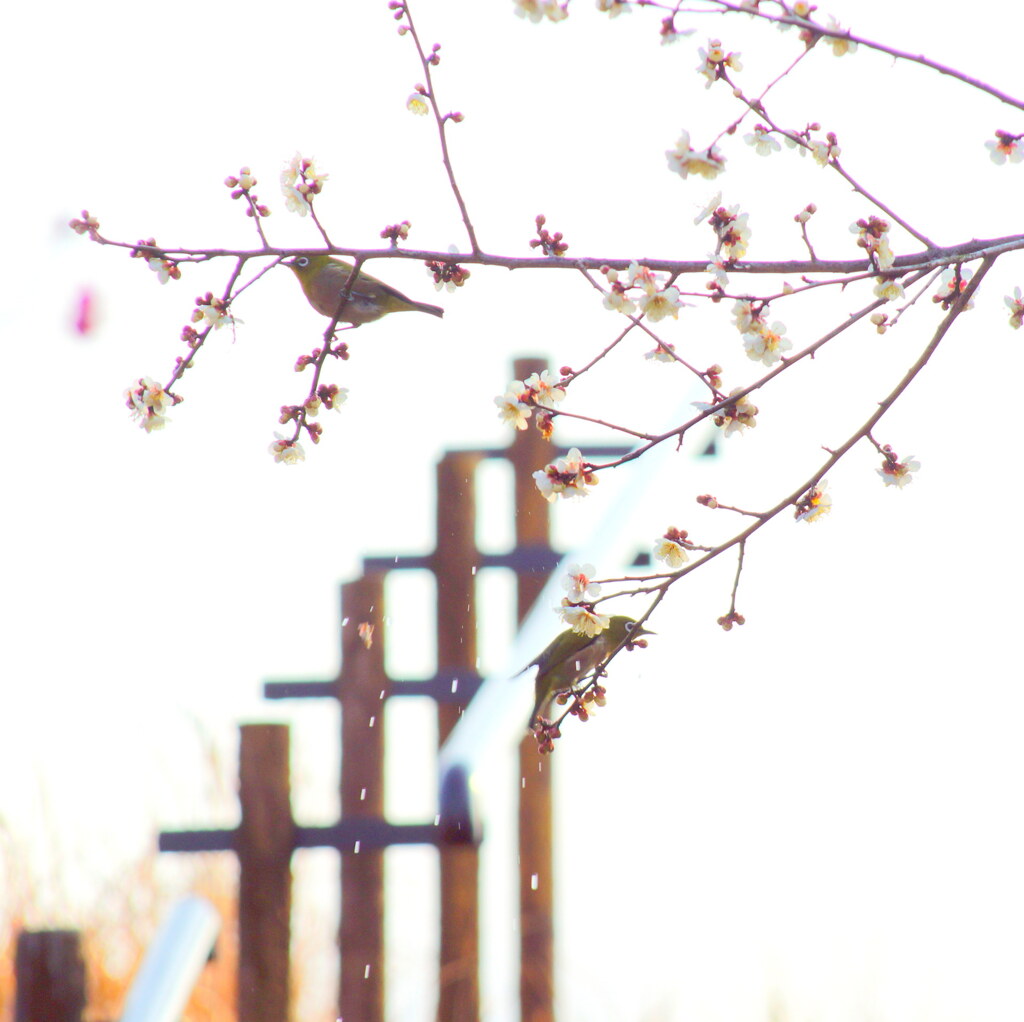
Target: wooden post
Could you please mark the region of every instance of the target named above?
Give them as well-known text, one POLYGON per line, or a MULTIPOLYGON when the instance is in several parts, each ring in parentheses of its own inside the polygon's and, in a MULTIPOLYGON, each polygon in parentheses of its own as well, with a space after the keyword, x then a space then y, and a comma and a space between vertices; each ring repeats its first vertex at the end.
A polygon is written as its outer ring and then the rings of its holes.
POLYGON ((294 845, 294 826, 290 809, 289 734, 287 725, 269 724, 242 725, 239 768, 241 815, 236 848, 240 865, 239 898, 239 960, 238 1017, 246 1022, 287 1022, 289 1005, 289 960, 291 892, 291 856, 294 845))
POLYGON ((86 1002, 85 985, 85 968, 79 932, 67 930, 23 931, 18 935, 15 959, 16 992, 14 1022, 81 1022, 86 1002))
MULTIPOLYGON (((520 1006, 522 1022, 553 1022, 554 974, 553 824, 551 758, 538 755, 536 739, 529 735, 519 747, 521 779, 518 810, 520 935, 520 1006)), ((551 460, 551 447, 533 427, 517 432, 510 453, 514 474, 516 547, 550 545, 550 506, 539 494, 532 473, 551 460)), ((546 576, 540 572, 517 575, 517 613, 521 622, 544 587, 546 576)), ((515 378, 521 380, 548 367, 544 359, 520 359, 515 361, 515 378)))
MULTIPOLYGON (((475 452, 447 452, 437 467, 437 545, 432 563, 437 585, 437 670, 476 670, 477 653, 474 572, 476 557, 475 532, 475 471, 481 456, 475 452)), ((438 1022, 470 1022, 479 1018, 478 853, 476 847, 461 845, 440 848, 441 944, 438 1022)), ((438 708, 439 743, 443 743, 461 715, 459 703, 439 703, 438 708)))
MULTIPOLYGON (((384 818, 384 698, 388 682, 384 672, 383 575, 371 575, 342 586, 342 615, 349 620, 342 628, 342 667, 337 683, 337 696, 341 704, 341 767, 340 796, 342 821, 358 817, 384 818), (357 631, 362 622, 373 626, 369 649, 357 631)), ((341 915, 339 933, 340 965, 339 1016, 347 1022, 384 1022, 384 848, 369 850, 351 847, 341 849, 341 915)))

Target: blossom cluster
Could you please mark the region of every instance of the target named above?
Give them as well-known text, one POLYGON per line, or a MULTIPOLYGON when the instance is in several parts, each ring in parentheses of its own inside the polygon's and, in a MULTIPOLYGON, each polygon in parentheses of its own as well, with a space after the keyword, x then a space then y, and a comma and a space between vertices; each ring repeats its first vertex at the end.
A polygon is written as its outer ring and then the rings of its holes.
MULTIPOLYGON (((441 262, 434 260, 428 260, 425 267, 433 277, 435 290, 439 291, 443 289, 450 293, 454 292, 457 288, 462 287, 472 274, 469 270, 454 262, 441 262)), ((454 251, 454 247, 450 250, 454 251)))
POLYGON ((693 35, 696 30, 692 28, 686 29, 678 29, 675 24, 675 17, 678 12, 674 12, 662 20, 659 31, 661 38, 661 45, 669 45, 683 38, 693 35))
POLYGON ((534 23, 538 23, 545 18, 553 22, 558 22, 568 17, 567 5, 560 5, 554 0, 514 0, 516 15, 522 18, 526 18, 534 23))
MULTIPOLYGON (((795 0, 787 11, 784 4, 783 7, 784 11, 788 16, 802 22, 808 22, 811 14, 817 9, 816 5, 811 4, 808 0, 795 0)), ((780 32, 787 32, 791 26, 790 22, 779 22, 777 26, 780 32)))
POLYGON ((654 272, 634 261, 629 264, 624 276, 613 268, 601 267, 610 287, 603 300, 604 308, 633 316, 638 310, 652 322, 657 322, 669 316, 678 319, 678 312, 685 305, 676 286, 663 284, 654 272), (635 299, 628 296, 627 291, 635 288, 641 292, 635 299))
POLYGON ((553 233, 546 228, 546 217, 542 214, 538 214, 535 219, 537 230, 537 236, 528 243, 531 249, 540 248, 545 255, 560 257, 564 255, 570 245, 564 240, 563 232, 557 231, 553 233))
POLYGON ((756 153, 761 156, 767 156, 774 152, 781 151, 780 143, 774 138, 769 129, 759 122, 754 127, 752 131, 744 136, 744 142, 754 148, 756 153))
MULTIPOLYGON (((969 267, 964 267, 958 264, 954 267, 947 267, 941 275, 939 289, 932 297, 932 301, 942 305, 943 310, 948 310, 954 302, 967 287, 973 275, 973 270, 969 267)), ((974 307, 973 298, 966 303, 965 309, 970 309, 974 307)))
POLYGON ((556 501, 559 495, 565 498, 586 496, 589 492, 588 488, 596 485, 599 481, 590 464, 584 461, 581 453, 578 448, 571 448, 565 457, 559 458, 542 469, 533 473, 534 480, 543 497, 550 502, 556 501))
POLYGON ((558 612, 563 621, 577 633, 591 637, 598 635, 609 626, 611 618, 594 610, 593 601, 601 594, 601 584, 592 580, 596 570, 592 564, 570 564, 562 580, 562 587, 567 590, 567 594, 562 600, 558 612))
POLYGON ((691 147, 689 133, 683 129, 674 149, 666 151, 666 156, 670 170, 678 174, 685 180, 691 173, 707 179, 713 179, 724 170, 725 156, 713 145, 704 150, 695 150, 691 147))
POLYGON ((901 489, 913 481, 913 473, 919 470, 920 464, 912 455, 901 462, 897 453, 887 444, 880 449, 884 460, 881 468, 876 470, 886 486, 894 486, 901 489))
POLYGON ((762 321, 756 325, 756 329, 752 329, 742 336, 747 357, 755 361, 759 361, 766 367, 772 366, 782 358, 782 353, 792 348, 792 342, 784 336, 786 328, 782 322, 775 321, 770 327, 762 321))
POLYGON ((567 573, 562 579, 562 587, 567 590, 567 600, 574 603, 583 602, 596 599, 601 593, 601 584, 592 580, 596 570, 592 564, 572 564, 567 567, 567 573))
POLYGON ((742 70, 742 64, 739 59, 740 54, 735 52, 725 53, 720 40, 714 39, 709 39, 707 49, 697 48, 702 63, 695 69, 706 78, 706 88, 710 88, 717 80, 721 79, 728 82, 727 69, 738 71, 742 70))
POLYGON ((568 624, 575 632, 589 637, 593 637, 599 634, 609 626, 610 620, 608 615, 601 614, 588 604, 574 604, 567 598, 563 598, 559 612, 564 622, 568 624))
POLYGON ((295 440, 288 438, 279 433, 275 432, 275 441, 269 446, 268 450, 274 457, 275 462, 285 464, 296 464, 305 459, 305 454, 301 445, 295 440))
POLYGON ((171 260, 157 257, 151 257, 147 262, 150 270, 156 272, 159 283, 164 284, 171 279, 180 279, 181 273, 178 264, 171 260))
POLYGON ((1015 164, 1024 160, 1024 149, 1021 145, 1022 136, 1009 133, 1001 130, 996 130, 996 140, 985 141, 985 146, 990 152, 990 158, 996 165, 1002 165, 1008 161, 1015 164))
POLYGON ((810 489, 795 503, 795 517, 796 521, 812 522, 816 521, 831 511, 832 503, 831 495, 827 492, 828 484, 827 480, 821 480, 818 484, 810 489))
POLYGON ((739 213, 740 206, 736 203, 727 209, 722 205, 712 211, 709 222, 719 241, 719 249, 728 263, 733 263, 743 258, 746 253, 751 231, 748 222, 749 213, 739 213))
POLYGON ((849 227, 850 232, 857 235, 857 245, 865 250, 876 269, 881 270, 888 270, 893 266, 895 259, 889 243, 889 234, 890 224, 885 220, 872 215, 866 219, 859 219, 849 227))
POLYGON ((171 279, 180 279, 181 271, 176 261, 153 253, 159 251, 154 238, 150 238, 146 240, 141 240, 130 250, 130 257, 145 259, 149 269, 156 273, 159 284, 165 284, 171 279))
MULTIPOLYGON (((833 55, 837 57, 841 57, 847 54, 853 54, 857 49, 857 43, 850 38, 848 33, 844 36, 838 36, 832 35, 824 37, 828 45, 832 47, 833 55)), ((830 32, 839 33, 843 31, 840 24, 835 18, 830 16, 827 27, 830 32)))
POLYGON ((269 217, 271 212, 266 205, 259 203, 257 194, 253 190, 258 181, 248 166, 243 166, 240 170, 238 175, 232 175, 226 178, 224 182, 225 186, 232 190, 231 198, 236 200, 245 196, 249 202, 246 211, 249 216, 269 217))
MULTIPOLYGON (((288 405, 282 406, 279 420, 281 424, 308 418, 315 418, 323 407, 329 410, 340 411, 342 405, 347 401, 349 394, 349 389, 335 384, 320 384, 317 388, 315 393, 311 393, 303 405, 288 405)), ((314 442, 318 437, 314 436, 314 442)))
MULTIPOLYGON (((534 373, 524 381, 514 380, 510 382, 504 394, 493 399, 498 408, 499 418, 519 430, 526 430, 533 408, 552 409, 565 398, 566 392, 549 370, 544 369, 541 373, 534 373)), ((543 432, 549 432, 549 422, 539 426, 543 432)))
POLYGON ((281 174, 281 187, 287 209, 304 217, 310 212, 312 196, 319 194, 329 175, 317 173, 313 160, 301 156, 296 154, 281 174))
POLYGON ((664 563, 672 570, 677 570, 689 561, 689 552, 694 546, 688 539, 688 534, 686 530, 680 530, 674 527, 669 527, 664 534, 655 544, 653 548, 653 556, 664 563))
POLYGON ((204 296, 196 297, 195 302, 196 307, 192 314, 191 319, 193 323, 203 322, 215 329, 219 329, 226 325, 234 326, 238 321, 227 310, 228 304, 225 300, 215 296, 208 291, 204 296))
POLYGON ((812 138, 811 133, 820 130, 820 125, 816 123, 809 125, 804 131, 792 133, 783 133, 783 138, 788 148, 797 148, 803 158, 809 151, 816 163, 823 167, 829 164, 833 160, 837 160, 842 151, 834 132, 828 132, 824 140, 812 138))
POLYGON ((88 210, 82 210, 81 215, 82 219, 76 218, 72 218, 67 225, 77 234, 82 235, 88 234, 94 241, 98 236, 100 224, 97 218, 89 214, 88 210))
POLYGON ((678 361, 674 353, 675 349, 675 345, 667 342, 658 341, 655 348, 645 353, 644 357, 648 360, 667 363, 672 363, 678 361))
POLYGON ((763 315, 764 306, 755 306, 752 301, 739 300, 734 304, 732 312, 735 324, 742 336, 746 354, 752 360, 761 362, 764 366, 769 367, 780 361, 784 353, 793 347, 791 340, 785 336, 786 326, 777 320, 769 326, 763 315))
POLYGON ((885 276, 878 276, 873 291, 875 296, 886 301, 894 301, 905 296, 904 289, 897 279, 885 276))
POLYGON ((426 87, 421 84, 417 84, 413 93, 407 98, 406 107, 413 114, 419 116, 424 116, 428 114, 430 109, 427 99, 427 92, 426 87))
POLYGON ((140 426, 148 433, 162 429, 168 420, 166 413, 175 402, 171 394, 151 378, 147 377, 139 379, 135 385, 125 390, 124 395, 132 417, 138 420, 140 426))
MULTIPOLYGON (((734 388, 729 395, 729 403, 720 408, 712 418, 715 425, 723 429, 726 437, 756 426, 756 416, 760 410, 747 397, 739 395, 743 388, 734 388)), ((714 405, 695 401, 693 406, 703 411, 709 411, 714 405)))

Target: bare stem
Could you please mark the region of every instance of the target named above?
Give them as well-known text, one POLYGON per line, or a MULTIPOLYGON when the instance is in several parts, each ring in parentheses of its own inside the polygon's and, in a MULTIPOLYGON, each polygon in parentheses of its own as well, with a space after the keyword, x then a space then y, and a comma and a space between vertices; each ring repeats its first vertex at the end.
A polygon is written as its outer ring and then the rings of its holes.
POLYGON ((480 254, 480 248, 467 206, 456 180, 447 143, 446 128, 449 117, 441 114, 436 98, 431 72, 431 62, 425 53, 413 21, 409 0, 404 0, 405 17, 420 59, 426 82, 426 97, 430 104, 438 131, 443 163, 446 171, 451 189, 460 211, 473 254, 480 254))

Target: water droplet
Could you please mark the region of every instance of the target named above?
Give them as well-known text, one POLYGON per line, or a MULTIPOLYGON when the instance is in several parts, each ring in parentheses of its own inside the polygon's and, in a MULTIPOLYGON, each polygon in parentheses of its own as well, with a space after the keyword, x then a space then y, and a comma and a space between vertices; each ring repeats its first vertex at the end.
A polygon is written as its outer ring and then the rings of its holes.
POLYGON ((474 564, 471 569, 471 575, 475 576, 477 572, 477 568, 474 564))
POLYGON ((342 618, 342 626, 343 626, 347 625, 350 619, 347 616, 342 618))
POLYGON ((361 843, 358 839, 354 844, 353 852, 357 855, 360 851, 360 845, 361 843))
POLYGON ((440 814, 436 814, 434 818, 434 826, 439 826, 440 822, 440 814))
POLYGON ((454 693, 457 691, 458 685, 458 678, 453 678, 451 685, 451 692, 454 693))
POLYGON ((360 800, 365 800, 367 791, 367 789, 362 787, 360 795, 360 800))
POLYGON ((368 726, 372 728, 374 726, 375 722, 375 716, 371 716, 369 720, 369 722, 368 726))
POLYGON ((539 886, 539 878, 538 874, 532 874, 530 883, 531 885, 531 890, 537 890, 539 886))
POLYGON ((364 979, 368 979, 370 975, 371 966, 368 962, 365 967, 364 972, 364 979))

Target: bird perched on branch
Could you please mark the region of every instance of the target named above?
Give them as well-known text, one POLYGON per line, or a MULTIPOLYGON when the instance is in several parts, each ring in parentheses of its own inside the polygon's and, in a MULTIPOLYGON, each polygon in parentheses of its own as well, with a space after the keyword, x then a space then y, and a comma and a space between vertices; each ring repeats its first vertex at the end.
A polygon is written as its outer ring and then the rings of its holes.
POLYGON ((653 633, 638 625, 635 619, 621 615, 611 616, 608 626, 595 636, 584 635, 570 628, 558 635, 539 656, 523 669, 538 666, 535 682, 536 701, 529 721, 531 728, 550 702, 559 693, 571 690, 620 646, 629 645, 642 635, 653 633))
POLYGON ((378 319, 392 312, 419 311, 442 317, 444 310, 434 305, 413 301, 397 290, 361 270, 349 289, 347 287, 353 268, 352 263, 326 255, 302 256, 294 257, 284 263, 294 272, 310 305, 320 314, 333 319, 341 307, 338 321, 358 326, 378 319), (342 298, 348 289, 348 298, 342 308, 342 298))

